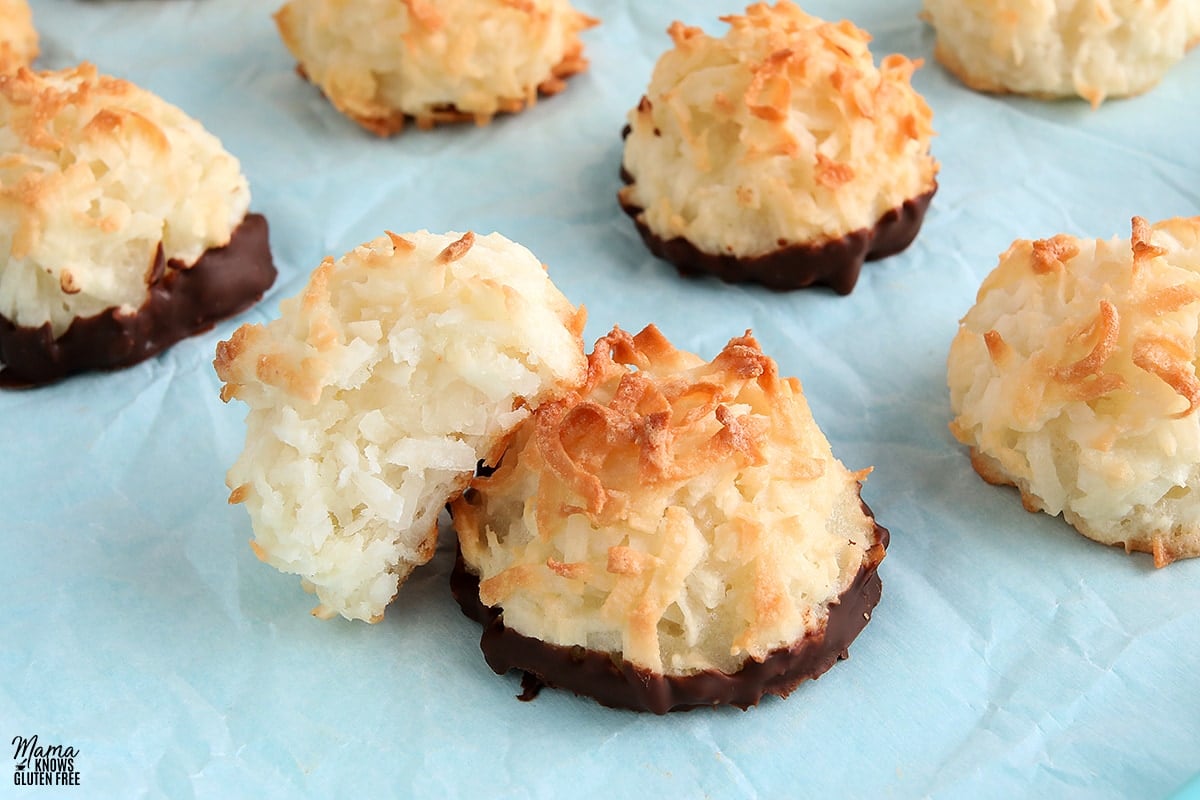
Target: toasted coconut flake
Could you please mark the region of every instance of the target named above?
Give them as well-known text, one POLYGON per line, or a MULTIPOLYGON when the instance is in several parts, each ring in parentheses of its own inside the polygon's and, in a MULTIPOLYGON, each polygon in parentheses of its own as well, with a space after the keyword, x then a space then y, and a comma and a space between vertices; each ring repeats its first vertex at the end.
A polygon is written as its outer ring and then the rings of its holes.
POLYGON ((402 0, 413 19, 417 24, 434 31, 443 27, 444 20, 429 0, 402 0))
POLYGON ((1149 224, 1144 218, 1134 217, 1132 221, 1132 229, 1131 246, 1133 257, 1133 266, 1135 273, 1149 261, 1166 254, 1166 249, 1152 244, 1152 230, 1149 224))
POLYGON ((29 67, 39 54, 39 38, 33 23, 32 13, 27 0, 0 0, 0 72, 16 72, 19 68, 29 67))
POLYGON ((587 578, 591 571, 591 565, 585 562, 578 562, 566 563, 553 558, 547 558, 546 565, 549 570, 560 577, 570 580, 582 580, 587 578))
POLYGON ((1074 238, 1063 234, 1054 237, 1033 242, 1033 272, 1042 274, 1059 269, 1079 253, 1079 248, 1074 238))
POLYGON ((1163 536, 1153 536, 1151 550, 1153 557, 1155 567, 1160 569, 1170 564, 1173 560, 1173 558, 1167 549, 1163 536))
POLYGON ((1103 373, 1084 378, 1067 384, 1064 389, 1065 395, 1071 399, 1086 403, 1105 396, 1116 390, 1127 388, 1127 382, 1119 375, 1108 373, 1103 373))
POLYGON ((206 251, 228 245, 250 206, 250 189, 237 159, 224 150, 219 140, 176 107, 132 83, 99 73, 92 63, 55 71, 36 72, 23 68, 5 75, 0 45, 0 205, 6 210, 0 219, 0 249, 7 255, 0 269, 0 315, 16 326, 38 328, 49 322, 53 337, 61 337, 76 319, 97 316, 112 309, 138 310, 148 300, 159 248, 167 271, 191 268, 206 251))
POLYGON ((416 246, 412 241, 389 230, 384 232, 392 243, 394 251, 398 253, 408 253, 414 251, 416 246))
POLYGON ((436 260, 438 264, 447 264, 459 260, 470 250, 473 245, 475 240, 475 236, 473 232, 468 231, 462 237, 446 247, 438 256, 436 260))

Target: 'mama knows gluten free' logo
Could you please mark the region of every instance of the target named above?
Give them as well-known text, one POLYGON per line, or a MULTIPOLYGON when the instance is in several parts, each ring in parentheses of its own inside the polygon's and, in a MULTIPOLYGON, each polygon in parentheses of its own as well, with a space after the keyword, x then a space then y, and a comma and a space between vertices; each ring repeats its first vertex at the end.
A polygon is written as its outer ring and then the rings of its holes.
POLYGON ((74 747, 61 745, 40 745, 37 735, 27 738, 19 735, 14 737, 11 743, 14 748, 13 756, 15 763, 13 781, 15 786, 80 786, 80 773, 76 770, 75 761, 79 752, 74 747))

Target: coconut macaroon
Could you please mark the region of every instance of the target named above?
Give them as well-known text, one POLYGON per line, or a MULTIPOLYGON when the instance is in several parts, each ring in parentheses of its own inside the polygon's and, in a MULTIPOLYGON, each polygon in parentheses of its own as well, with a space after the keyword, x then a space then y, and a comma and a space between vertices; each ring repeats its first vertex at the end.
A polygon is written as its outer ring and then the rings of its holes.
POLYGON ((29 66, 39 54, 38 36, 33 24, 32 12, 26 0, 0 0, 0 72, 11 72, 23 66, 29 66))
POLYGON ((218 347, 215 368, 223 382, 222 400, 239 399, 249 405, 245 448, 227 475, 231 503, 244 503, 252 519, 256 555, 279 570, 300 575, 319 600, 313 615, 378 621, 407 574, 434 554, 439 510, 464 489, 480 461, 494 463, 509 432, 541 403, 578 387, 586 375, 581 334, 586 316, 560 293, 531 252, 499 235, 421 233, 389 234, 356 248, 337 261, 326 257, 299 296, 283 301, 279 318, 266 325, 245 325, 218 347))
POLYGON ((1061 235, 1045 240, 1015 242, 985 280, 949 351, 948 372, 955 438, 971 448, 971 464, 987 482, 1016 485, 1027 510, 1061 515, 1084 535, 1103 543, 1151 553, 1157 566, 1200 554, 1200 382, 1195 369, 1200 339, 1200 217, 1170 219, 1153 225, 1134 217, 1131 240, 1100 241, 1061 235))
POLYGON ((466 613, 485 624, 481 648, 496 673, 519 668, 537 684, 565 687, 607 705, 659 712, 701 705, 755 705, 765 693, 786 696, 803 680, 817 677, 843 656, 881 596, 877 569, 889 539, 860 499, 860 483, 869 470, 852 473, 834 458, 794 378, 783 378, 750 334, 731 340, 711 363, 676 349, 651 325, 634 337, 617 328, 599 341, 589 358, 587 382, 579 392, 540 407, 519 427, 498 468, 451 506, 462 555, 454 577, 455 594, 466 613))
POLYGON ((868 47, 870 36, 847 21, 833 23, 814 18, 786 0, 771 6, 758 2, 741 15, 722 17, 731 29, 720 39, 676 21, 668 31, 675 45, 659 59, 644 97, 629 115, 619 199, 651 251, 686 273, 712 273, 727 281, 755 281, 779 290, 825 283, 844 295, 853 289, 863 262, 901 252, 914 239, 936 186, 937 161, 930 155, 931 110, 909 81, 918 64, 900 55, 888 55, 877 68, 868 47))
POLYGON ((923 16, 936 30, 935 58, 972 90, 1001 93, 1010 92, 1049 98, 1080 96, 1097 108, 1107 97, 1121 97, 1145 92, 1157 84, 1169 68, 1181 60, 1188 45, 1200 38, 1200 6, 1193 0, 945 0, 924 0, 923 16))
POLYGON ((359 0, 291 0, 274 15, 284 43, 298 61, 300 72, 316 84, 339 111, 380 136, 395 134, 412 117, 422 129, 441 123, 471 120, 483 126, 501 112, 517 112, 535 103, 539 94, 552 96, 565 88, 565 79, 587 68, 579 33, 598 21, 575 10, 566 0, 359 0))
POLYGON ((179 109, 129 82, 98 74, 94 66, 85 64, 71 69, 38 73, 23 69, 0 77, 0 290, 0 385, 26 385, 50 382, 81 370, 114 368, 136 363, 256 302, 275 279, 265 219, 247 212, 251 194, 237 159, 224 150, 219 140, 179 109))

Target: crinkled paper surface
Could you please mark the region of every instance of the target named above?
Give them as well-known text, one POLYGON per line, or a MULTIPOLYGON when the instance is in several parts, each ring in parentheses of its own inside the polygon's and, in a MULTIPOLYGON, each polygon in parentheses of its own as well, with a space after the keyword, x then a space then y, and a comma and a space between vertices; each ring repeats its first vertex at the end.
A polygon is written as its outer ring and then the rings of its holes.
POLYGON ((244 163, 257 209, 268 217, 281 278, 260 306, 137 367, 0 397, 0 745, 30 735, 77 748, 80 788, 14 787, 11 751, 0 757, 0 797, 361 797, 1164 797, 1200 768, 1200 559, 1155 571, 1149 558, 1090 543, 1057 519, 1025 513, 1015 492, 983 484, 949 434, 944 357, 981 280, 1014 237, 1128 235, 1130 218, 1200 214, 1200 51, 1195 51, 1150 94, 1101 106, 974 95, 932 62, 932 31, 918 20, 918 0, 810 0, 807 10, 828 18, 847 17, 873 34, 876 58, 893 51, 927 60, 914 81, 933 107, 941 187, 919 238, 905 254, 867 266, 852 296, 820 290, 786 294, 682 278, 648 254, 615 201, 624 114, 638 101, 673 18, 723 32, 717 17, 741 6, 712 0, 576 0, 604 23, 584 35, 592 66, 561 95, 483 129, 468 126, 375 139, 342 118, 295 73, 262 0, 33 0, 46 68, 87 60, 153 90, 198 118, 244 163), (479 628, 460 614, 447 589, 453 536, 446 535, 436 560, 413 576, 380 625, 316 620, 298 581, 256 561, 245 510, 227 505, 223 475, 242 445, 244 407, 219 402, 213 348, 241 322, 267 320, 326 254, 338 255, 382 231, 498 230, 532 249, 567 296, 589 308, 588 344, 616 323, 633 331, 653 321, 678 345, 707 356, 750 327, 787 374, 798 375, 836 454, 852 469, 875 465, 863 495, 892 534, 881 605, 845 661, 783 702, 772 697, 753 710, 700 710, 661 718, 617 711, 553 690, 522 704, 517 675, 494 676, 478 652, 479 628))

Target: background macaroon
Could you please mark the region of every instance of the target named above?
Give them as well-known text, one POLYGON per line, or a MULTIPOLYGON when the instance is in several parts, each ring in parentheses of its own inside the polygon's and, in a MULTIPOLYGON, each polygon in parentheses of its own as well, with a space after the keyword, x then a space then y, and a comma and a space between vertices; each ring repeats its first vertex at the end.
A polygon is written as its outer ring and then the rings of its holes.
POLYGON ((948 366, 953 436, 971 449, 971 464, 987 482, 1017 486, 1025 509, 1061 516, 1086 536, 1103 543, 1151 553, 1157 566, 1200 554, 1200 380, 1195 371, 1200 349, 1200 217, 1170 219, 1153 225, 1134 217, 1131 239, 1105 241, 1060 235, 1048 239, 1015 241, 983 283, 950 348, 948 366))
POLYGON ((300 72, 319 87, 338 110, 379 136, 400 132, 409 117, 424 129, 439 123, 469 120, 486 125, 496 114, 516 112, 535 103, 539 94, 553 95, 565 88, 565 79, 587 68, 579 33, 598 21, 575 10, 567 0, 525 0, 519 3, 502 0, 290 0, 274 15, 283 41, 299 63, 300 72))
POLYGON ((248 211, 251 193, 238 161, 201 124, 173 105, 127 81, 99 74, 94 66, 86 64, 64 70, 0 75, 0 199, 0 385, 44 384, 83 370, 116 368, 134 364, 256 302, 275 279, 265 219, 248 211))
POLYGON ((589 359, 587 383, 577 392, 540 407, 518 428, 495 473, 478 478, 452 508, 462 556, 452 581, 463 611, 484 624, 481 648, 494 671, 523 670, 539 684, 563 687, 608 705, 658 713, 701 705, 756 705, 764 694, 787 696, 801 681, 819 676, 841 657, 867 622, 882 590, 877 571, 889 539, 859 497, 867 470, 852 473, 837 460, 811 415, 798 381, 781 375, 750 334, 732 339, 711 362, 674 348, 653 325, 634 336, 617 328, 598 341, 589 359))
POLYGON ((815 284, 828 285, 844 295, 853 289, 863 262, 903 251, 916 235, 936 185, 937 163, 929 152, 932 137, 931 110, 909 82, 919 64, 901 55, 886 56, 877 67, 868 46, 870 36, 849 22, 828 22, 809 15, 787 0, 771 5, 756 2, 742 15, 722 16, 730 30, 720 39, 677 21, 669 30, 674 46, 659 59, 642 100, 629 115, 622 168, 626 184, 618 198, 650 250, 686 273, 712 273, 727 281, 754 281, 776 289, 795 289, 815 284))

